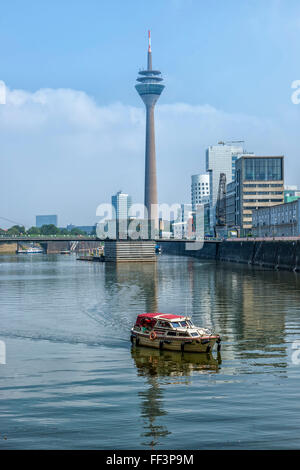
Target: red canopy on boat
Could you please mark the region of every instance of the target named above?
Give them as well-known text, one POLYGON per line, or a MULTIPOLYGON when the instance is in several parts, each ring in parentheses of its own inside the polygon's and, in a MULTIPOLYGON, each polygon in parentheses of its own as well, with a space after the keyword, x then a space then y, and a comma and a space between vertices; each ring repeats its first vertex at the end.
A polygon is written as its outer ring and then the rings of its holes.
POLYGON ((160 319, 175 320, 177 319, 178 320, 185 318, 184 316, 178 315, 169 314, 157 313, 142 313, 144 314, 139 314, 137 317, 136 324, 139 326, 142 321, 142 320, 149 319, 156 320, 160 319))

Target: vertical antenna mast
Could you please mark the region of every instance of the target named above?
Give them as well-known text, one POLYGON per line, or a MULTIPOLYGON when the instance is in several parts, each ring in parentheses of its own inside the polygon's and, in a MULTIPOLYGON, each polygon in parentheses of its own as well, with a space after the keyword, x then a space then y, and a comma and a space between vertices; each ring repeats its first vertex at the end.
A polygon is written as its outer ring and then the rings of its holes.
POLYGON ((148 34, 148 66, 148 70, 152 70, 152 58, 151 41, 151 33, 149 29, 148 34))

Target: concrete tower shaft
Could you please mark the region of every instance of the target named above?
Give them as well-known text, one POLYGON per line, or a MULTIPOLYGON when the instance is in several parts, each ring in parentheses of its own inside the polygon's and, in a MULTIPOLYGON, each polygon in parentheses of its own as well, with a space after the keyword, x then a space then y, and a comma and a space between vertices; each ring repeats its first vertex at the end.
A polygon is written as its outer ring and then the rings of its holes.
POLYGON ((157 189, 156 166, 155 135, 154 112, 154 108, 157 101, 164 88, 162 81, 161 72, 157 70, 152 70, 152 56, 150 30, 149 32, 149 38, 147 64, 147 70, 140 71, 137 80, 138 82, 135 87, 146 107, 146 132, 145 155, 145 194, 144 203, 148 213, 148 219, 154 222, 155 227, 158 228, 158 202, 157 189))

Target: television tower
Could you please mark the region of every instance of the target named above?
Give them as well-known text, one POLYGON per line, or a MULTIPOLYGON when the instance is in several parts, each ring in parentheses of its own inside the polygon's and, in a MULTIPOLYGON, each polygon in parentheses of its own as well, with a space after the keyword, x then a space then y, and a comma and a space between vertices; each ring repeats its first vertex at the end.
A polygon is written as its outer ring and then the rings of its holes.
POLYGON ((135 85, 135 87, 146 107, 146 132, 145 155, 145 189, 144 204, 148 212, 148 221, 154 223, 154 227, 158 230, 158 204, 157 189, 156 166, 155 138, 154 109, 156 103, 165 86, 161 83, 163 79, 160 71, 152 69, 152 62, 151 39, 150 31, 148 31, 148 51, 147 70, 139 71, 139 75, 137 79, 139 83, 135 85))

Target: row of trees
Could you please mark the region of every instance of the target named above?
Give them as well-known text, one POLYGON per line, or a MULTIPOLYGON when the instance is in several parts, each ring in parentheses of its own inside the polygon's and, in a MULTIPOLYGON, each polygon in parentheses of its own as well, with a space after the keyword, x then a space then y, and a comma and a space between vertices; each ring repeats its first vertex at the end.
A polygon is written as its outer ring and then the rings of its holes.
POLYGON ((72 228, 70 231, 65 228, 59 228, 52 224, 48 225, 44 225, 41 227, 32 227, 26 230, 24 226, 16 225, 12 226, 7 230, 0 229, 0 235, 19 236, 26 236, 26 235, 30 236, 47 235, 87 235, 87 233, 77 228, 72 228))

